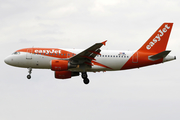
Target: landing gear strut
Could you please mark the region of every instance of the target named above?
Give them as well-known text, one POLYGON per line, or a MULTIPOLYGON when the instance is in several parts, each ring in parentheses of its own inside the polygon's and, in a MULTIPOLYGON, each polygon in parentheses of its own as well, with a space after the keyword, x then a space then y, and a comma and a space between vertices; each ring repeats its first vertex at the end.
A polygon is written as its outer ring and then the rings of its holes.
POLYGON ((27 75, 27 79, 31 79, 32 68, 28 68, 28 71, 29 75, 27 75))
POLYGON ((88 77, 86 72, 82 72, 81 76, 82 76, 84 84, 88 84, 89 83, 89 79, 86 77, 88 77))

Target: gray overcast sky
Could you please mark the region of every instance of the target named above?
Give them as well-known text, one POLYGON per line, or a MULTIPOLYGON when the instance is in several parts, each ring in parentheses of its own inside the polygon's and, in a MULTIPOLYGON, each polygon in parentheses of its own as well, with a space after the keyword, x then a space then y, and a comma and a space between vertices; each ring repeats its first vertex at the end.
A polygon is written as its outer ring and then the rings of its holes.
POLYGON ((0 119, 3 120, 61 120, 85 120, 97 120, 95 119, 112 120, 176 120, 180 120, 180 76, 179 72, 180 34, 180 0, 87 0, 89 1, 78 0, 0 0, 0 40, 1 60, 0 65, 1 69, 0 82, 0 119), (107 39, 108 41, 106 46, 101 49, 130 50, 136 50, 152 35, 163 22, 173 22, 174 24, 167 49, 172 50, 171 55, 177 55, 177 60, 162 64, 137 69, 122 71, 101 73, 89 73, 90 85, 84 85, 80 76, 66 80, 58 80, 54 78, 54 72, 50 70, 33 70, 31 81, 25 78, 28 73, 27 69, 11 67, 4 63, 4 58, 16 50, 27 47, 47 47, 70 48, 80 48, 85 49, 95 43, 103 41, 107 39))

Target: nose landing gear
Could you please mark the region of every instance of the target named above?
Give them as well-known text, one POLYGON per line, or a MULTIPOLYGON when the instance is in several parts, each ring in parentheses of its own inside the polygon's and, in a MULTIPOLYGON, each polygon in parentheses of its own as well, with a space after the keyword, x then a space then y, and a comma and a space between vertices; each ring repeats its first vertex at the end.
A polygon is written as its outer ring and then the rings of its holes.
POLYGON ((27 79, 31 79, 32 68, 28 68, 28 71, 29 75, 27 75, 27 79))
POLYGON ((89 83, 89 79, 86 77, 88 77, 86 72, 82 72, 82 75, 81 75, 83 79, 84 84, 88 84, 89 83))

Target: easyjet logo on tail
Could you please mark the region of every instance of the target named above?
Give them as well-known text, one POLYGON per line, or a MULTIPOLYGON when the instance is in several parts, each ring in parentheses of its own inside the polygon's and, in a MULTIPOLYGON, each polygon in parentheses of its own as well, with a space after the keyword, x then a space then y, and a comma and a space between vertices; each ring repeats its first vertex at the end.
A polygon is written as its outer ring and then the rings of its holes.
POLYGON ((159 41, 161 41, 161 39, 167 31, 169 28, 170 30, 170 25, 169 27, 167 23, 164 28, 159 30, 158 32, 159 32, 156 36, 146 47, 147 50, 149 50, 159 41))

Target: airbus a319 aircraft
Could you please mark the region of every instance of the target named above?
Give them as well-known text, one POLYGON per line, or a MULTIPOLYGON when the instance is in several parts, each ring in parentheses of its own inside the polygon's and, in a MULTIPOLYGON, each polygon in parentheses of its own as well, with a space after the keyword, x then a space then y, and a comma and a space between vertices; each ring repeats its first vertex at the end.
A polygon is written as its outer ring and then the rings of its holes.
POLYGON ((173 24, 174 23, 163 23, 160 27, 145 43, 141 48, 136 51, 132 51, 110 50, 101 50, 100 48, 108 42, 106 41, 99 43, 97 43, 88 48, 84 50, 78 49, 70 49, 48 48, 26 48, 15 51, 12 55, 8 56, 4 61, 8 64, 17 67, 28 68, 28 73, 27 78, 30 79, 31 75, 32 69, 51 69, 55 74, 55 78, 60 79, 67 79, 72 77, 81 75, 85 84, 89 83, 87 72, 111 71, 123 70, 142 67, 165 62, 170 61, 176 59, 176 57, 168 55, 171 51, 165 49, 166 48, 169 38, 173 24))

